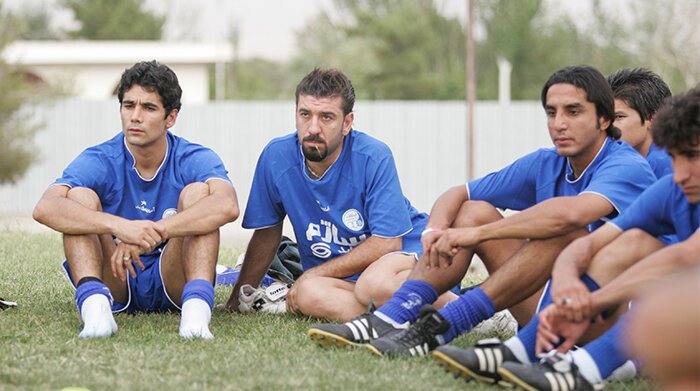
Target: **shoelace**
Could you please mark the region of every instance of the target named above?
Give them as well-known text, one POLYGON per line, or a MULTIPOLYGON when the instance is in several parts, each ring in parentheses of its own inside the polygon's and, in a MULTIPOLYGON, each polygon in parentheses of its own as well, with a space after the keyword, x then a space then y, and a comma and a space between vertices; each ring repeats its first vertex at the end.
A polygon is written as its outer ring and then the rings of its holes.
POLYGON ((433 320, 433 315, 423 319, 419 319, 413 326, 399 333, 393 338, 395 342, 405 347, 412 347, 426 343, 426 342, 434 340, 434 331, 437 325, 433 320))

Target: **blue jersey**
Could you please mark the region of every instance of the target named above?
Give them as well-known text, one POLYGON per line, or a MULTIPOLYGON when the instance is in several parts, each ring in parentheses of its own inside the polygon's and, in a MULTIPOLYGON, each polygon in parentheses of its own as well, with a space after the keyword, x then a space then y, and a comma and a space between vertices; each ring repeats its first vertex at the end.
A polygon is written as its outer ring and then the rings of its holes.
MULTIPOLYGON (((86 187, 96 192, 99 198, 104 212, 132 220, 146 220, 157 221, 176 214, 179 196, 184 187, 193 182, 204 182, 213 178, 230 181, 221 159, 212 150, 167 132, 167 154, 152 179, 144 179, 135 168, 135 158, 127 148, 123 134, 119 134, 108 141, 85 150, 63 171, 63 176, 55 181, 53 185, 66 185, 70 187, 86 187)), ((151 253, 159 252, 166 243, 163 243, 151 253)))
POLYGON ((259 229, 276 225, 288 215, 294 229, 303 266, 305 270, 348 252, 372 235, 388 238, 403 237, 403 251, 421 254, 420 234, 427 222, 427 214, 418 213, 402 193, 393 157, 389 148, 383 143, 354 129, 344 138, 341 152, 336 162, 317 180, 311 179, 307 173, 303 154, 296 133, 274 139, 265 147, 258 161, 242 225, 249 229, 259 229))
POLYGON ((653 236, 668 235, 676 234, 680 242, 689 238, 700 226, 700 209, 697 204, 690 204, 678 185, 673 182, 672 175, 668 175, 659 180, 640 195, 636 201, 624 213, 610 222, 622 230, 637 228, 641 229, 653 236))
POLYGON ((467 186, 470 199, 486 201, 498 208, 504 209, 523 210, 550 198, 562 196, 574 196, 584 193, 593 193, 602 196, 612 204, 614 211, 610 214, 588 226, 588 230, 592 231, 627 208, 641 192, 656 180, 650 166, 640 154, 626 143, 607 138, 600 150, 588 166, 578 178, 573 178, 573 171, 566 157, 559 156, 554 148, 541 149, 523 157, 501 170, 469 182, 467 186))
POLYGON ((655 175, 659 179, 665 176, 673 173, 671 159, 665 149, 661 148, 656 145, 652 143, 648 152, 646 158, 655 175))

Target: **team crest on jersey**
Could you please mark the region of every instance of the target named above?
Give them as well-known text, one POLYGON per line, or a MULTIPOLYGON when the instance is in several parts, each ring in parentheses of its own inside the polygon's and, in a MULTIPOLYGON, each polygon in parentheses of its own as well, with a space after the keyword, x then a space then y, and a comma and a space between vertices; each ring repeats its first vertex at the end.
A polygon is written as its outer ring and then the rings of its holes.
POLYGON ((351 230, 356 231, 360 231, 364 226, 364 220, 360 212, 355 209, 350 209, 345 211, 342 217, 343 223, 351 230))
POLYGON ((177 213, 177 209, 175 208, 169 208, 165 210, 162 215, 162 219, 166 219, 175 216, 177 213))

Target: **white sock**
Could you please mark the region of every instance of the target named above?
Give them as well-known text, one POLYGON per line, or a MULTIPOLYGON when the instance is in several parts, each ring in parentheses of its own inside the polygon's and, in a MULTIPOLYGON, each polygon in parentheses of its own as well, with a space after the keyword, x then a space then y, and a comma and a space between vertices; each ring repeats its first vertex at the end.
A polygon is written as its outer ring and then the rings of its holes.
POLYGON ((506 347, 510 349, 518 361, 524 364, 529 365, 531 364, 528 354, 521 340, 516 336, 510 338, 503 343, 506 347))
POLYGON ((603 381, 599 368, 588 352, 584 349, 577 349, 577 350, 570 352, 569 355, 578 368, 581 375, 591 384, 597 384, 603 381))
POLYGON ((105 337, 114 334, 118 328, 113 316, 108 298, 101 294, 93 294, 83 301, 81 309, 81 317, 84 323, 83 329, 78 336, 84 338, 105 337))
POLYGON ((626 362, 616 369, 613 372, 606 380, 627 381, 633 379, 637 374, 637 369, 635 364, 630 360, 626 361, 626 362))
POLYGON ((179 334, 182 338, 189 339, 197 338, 208 339, 213 339, 214 337, 209 329, 209 325, 211 317, 211 310, 208 304, 203 300, 196 298, 192 298, 183 303, 181 314, 181 318, 179 330, 179 334))

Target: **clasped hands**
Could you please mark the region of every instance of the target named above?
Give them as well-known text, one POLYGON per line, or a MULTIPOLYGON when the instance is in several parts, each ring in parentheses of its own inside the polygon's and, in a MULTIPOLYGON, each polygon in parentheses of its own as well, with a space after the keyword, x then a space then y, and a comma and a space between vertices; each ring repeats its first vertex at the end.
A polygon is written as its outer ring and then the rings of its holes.
POLYGON ((133 277, 136 278, 136 272, 134 268, 134 264, 143 271, 145 267, 140 259, 140 255, 152 251, 161 243, 167 240, 167 232, 163 226, 149 220, 129 220, 123 219, 114 229, 114 236, 120 241, 110 259, 113 276, 123 281, 127 280, 125 270, 133 277))

